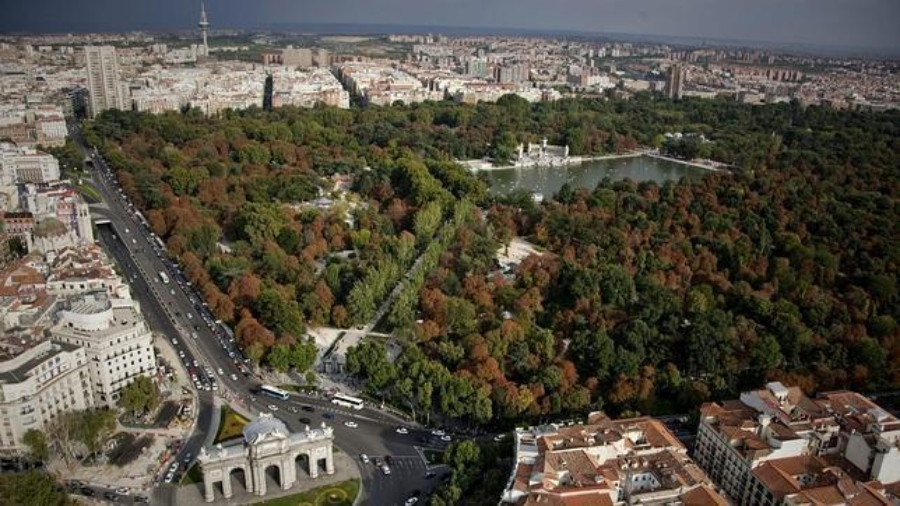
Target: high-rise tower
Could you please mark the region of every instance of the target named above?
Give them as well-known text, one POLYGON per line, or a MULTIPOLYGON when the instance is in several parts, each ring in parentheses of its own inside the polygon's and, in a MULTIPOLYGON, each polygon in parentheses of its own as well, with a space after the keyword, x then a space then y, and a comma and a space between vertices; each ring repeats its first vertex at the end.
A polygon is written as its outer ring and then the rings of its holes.
POLYGON ((679 100, 682 98, 684 79, 685 81, 685 72, 683 67, 679 64, 672 64, 668 70, 666 86, 666 94, 670 99, 679 100))
POLYGON ((209 24, 207 19, 207 15, 205 9, 205 2, 201 0, 201 8, 200 21, 198 22, 198 26, 200 30, 202 38, 202 56, 208 56, 209 51, 207 41, 207 35, 209 24))
POLYGON ((94 117, 105 109, 125 109, 125 101, 126 91, 123 87, 120 78, 116 50, 114 46, 86 46, 84 49, 88 76, 89 106, 89 115, 94 117))

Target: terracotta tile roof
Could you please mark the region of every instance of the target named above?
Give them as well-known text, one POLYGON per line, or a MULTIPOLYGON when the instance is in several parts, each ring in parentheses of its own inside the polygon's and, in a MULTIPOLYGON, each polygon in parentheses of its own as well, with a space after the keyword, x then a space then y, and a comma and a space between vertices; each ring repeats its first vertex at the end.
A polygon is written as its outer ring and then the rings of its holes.
POLYGON ((729 506, 730 503, 708 485, 703 485, 694 488, 680 496, 683 503, 687 506, 729 506))
POLYGON ((800 484, 793 476, 785 472, 776 465, 771 462, 763 462, 752 471, 761 484, 778 499, 783 499, 785 496, 795 494, 801 490, 800 484))

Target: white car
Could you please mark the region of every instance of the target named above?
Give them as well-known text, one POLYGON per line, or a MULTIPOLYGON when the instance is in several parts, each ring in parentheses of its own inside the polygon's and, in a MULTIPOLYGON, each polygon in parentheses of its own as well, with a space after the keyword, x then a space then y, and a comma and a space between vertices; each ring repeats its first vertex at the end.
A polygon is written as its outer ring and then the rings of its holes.
POLYGON ((224 376, 224 370, 222 368, 218 368, 217 371, 218 375, 220 376, 224 376))
POLYGON ((404 434, 404 435, 409 433, 408 429, 404 427, 399 427, 394 431, 398 434, 404 434))
POLYGON ((115 490, 115 493, 119 495, 126 496, 130 494, 130 490, 124 487, 120 487, 115 490))
POLYGON ((506 436, 506 434, 498 434, 492 439, 496 442, 500 442, 504 440, 506 436))
POLYGON ((449 442, 452 440, 451 436, 447 435, 443 435, 440 439, 445 442, 449 442))
POLYGON ((177 471, 179 465, 177 461, 175 462, 174 462, 170 465, 169 470, 170 473, 175 473, 173 472, 177 471))
POLYGON ((366 454, 362 454, 361 453, 360 458, 362 462, 367 464, 370 460, 368 456, 366 454))
POLYGON ((419 500, 418 497, 409 497, 405 502, 405 506, 411 506, 415 505, 418 501, 419 500))
POLYGON ((389 466, 387 464, 383 464, 385 465, 382 465, 381 469, 384 475, 389 475, 391 474, 391 470, 389 466))
POLYGON ((349 428, 357 428, 358 426, 358 424, 356 422, 352 421, 347 421, 343 423, 345 424, 344 425, 349 428))
POLYGON ((274 412, 278 411, 278 407, 275 405, 268 405, 268 409, 273 412, 274 412))
POLYGON ((442 430, 436 429, 431 431, 431 434, 435 436, 444 436, 445 434, 446 433, 442 430))

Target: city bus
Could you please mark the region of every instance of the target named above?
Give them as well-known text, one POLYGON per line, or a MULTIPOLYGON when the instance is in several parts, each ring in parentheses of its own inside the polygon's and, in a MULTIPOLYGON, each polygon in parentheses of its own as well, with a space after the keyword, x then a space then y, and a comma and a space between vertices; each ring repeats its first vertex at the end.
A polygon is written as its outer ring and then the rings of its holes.
POLYGON ((282 400, 288 400, 289 396, 289 392, 285 390, 269 385, 262 385, 259 389, 259 393, 270 397, 282 400))
POLYGON ((159 273, 159 277, 163 284, 168 284, 169 282, 169 278, 165 272, 161 271, 159 273))
POLYGON ((364 406, 363 400, 358 398, 338 393, 333 396, 331 400, 332 403, 341 406, 352 408, 356 410, 361 410, 364 406))

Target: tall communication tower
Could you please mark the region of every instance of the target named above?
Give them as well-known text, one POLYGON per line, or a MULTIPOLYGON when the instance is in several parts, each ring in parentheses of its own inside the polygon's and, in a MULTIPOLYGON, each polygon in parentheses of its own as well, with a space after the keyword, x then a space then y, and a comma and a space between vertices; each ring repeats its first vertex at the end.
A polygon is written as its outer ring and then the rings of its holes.
POLYGON ((202 38, 202 48, 203 56, 208 56, 209 53, 207 41, 207 36, 209 24, 205 8, 205 2, 201 0, 201 10, 200 19, 198 23, 200 30, 202 38))

